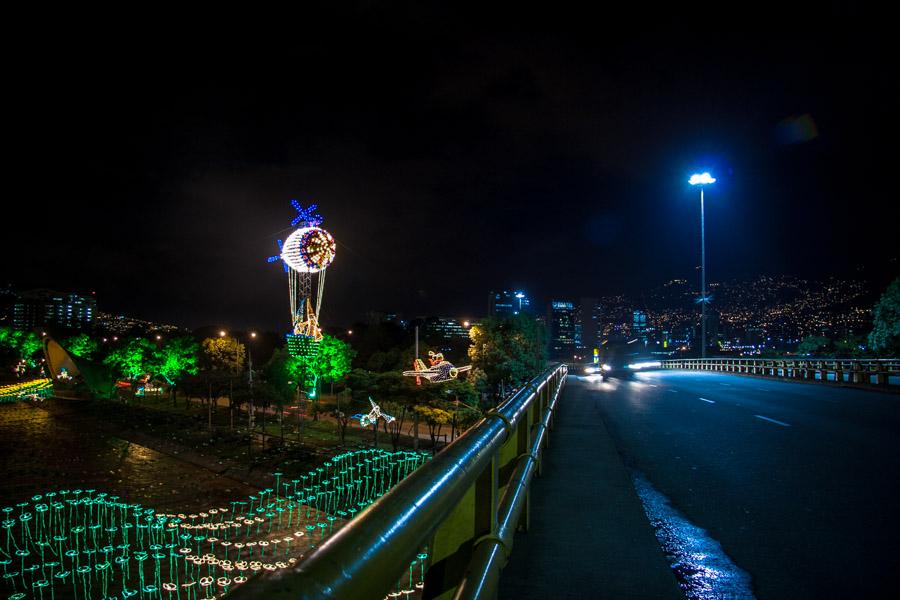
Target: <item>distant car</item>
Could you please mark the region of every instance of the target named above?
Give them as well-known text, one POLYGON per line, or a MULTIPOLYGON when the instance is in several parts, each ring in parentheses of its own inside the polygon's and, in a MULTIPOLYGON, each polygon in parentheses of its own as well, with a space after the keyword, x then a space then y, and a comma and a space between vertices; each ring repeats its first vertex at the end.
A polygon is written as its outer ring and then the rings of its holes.
POLYGON ((598 372, 603 378, 610 377, 628 377, 639 371, 649 369, 658 368, 662 365, 660 361, 644 353, 637 339, 627 341, 623 340, 612 341, 608 340, 601 345, 599 360, 600 364, 598 372))

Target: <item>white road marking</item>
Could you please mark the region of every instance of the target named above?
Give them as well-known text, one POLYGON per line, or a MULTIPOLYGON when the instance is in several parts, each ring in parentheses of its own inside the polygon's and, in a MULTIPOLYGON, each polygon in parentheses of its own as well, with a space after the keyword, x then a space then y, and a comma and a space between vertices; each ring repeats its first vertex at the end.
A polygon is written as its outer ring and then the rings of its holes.
POLYGON ((733 384, 725 383, 720 382, 720 385, 726 386, 730 386, 733 384))
POLYGON ((650 387, 660 387, 656 384, 649 384, 650 387))
POLYGON ((790 427, 791 425, 787 423, 777 420, 760 415, 754 415, 754 417, 785 427, 790 427))
POLYGON ((678 393, 678 390, 671 389, 667 391, 674 393, 678 393))
POLYGON ((715 402, 715 401, 700 397, 699 400, 709 403, 714 404, 715 402))

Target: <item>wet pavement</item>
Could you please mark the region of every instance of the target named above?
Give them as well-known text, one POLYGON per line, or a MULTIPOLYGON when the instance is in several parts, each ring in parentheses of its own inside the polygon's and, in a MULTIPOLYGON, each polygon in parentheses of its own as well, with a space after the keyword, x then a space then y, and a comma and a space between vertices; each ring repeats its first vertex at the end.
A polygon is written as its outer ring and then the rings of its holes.
POLYGON ((573 386, 571 377, 561 396, 548 446, 541 454, 542 475, 533 480, 529 498, 530 528, 515 535, 509 564, 501 572, 499 598, 513 600, 574 599, 604 598, 662 600, 684 598, 663 554, 630 479, 592 399, 590 390, 573 386))
POLYGON ((0 504, 7 506, 41 493, 62 488, 93 488, 117 495, 125 501, 139 503, 162 510, 192 511, 246 497, 256 492, 256 488, 176 458, 114 436, 102 430, 93 418, 80 416, 76 411, 52 412, 30 402, 0 404, 0 504))
POLYGON ((662 548, 687 598, 691 600, 712 600, 723 598, 734 600, 753 600, 752 584, 749 574, 735 564, 718 543, 704 530, 691 523, 641 474, 632 471, 634 485, 662 548))
POLYGON ((660 371, 639 374, 631 380, 613 378, 603 382, 571 377, 561 402, 571 401, 574 390, 582 390, 584 419, 602 418, 625 464, 645 478, 637 485, 649 501, 649 512, 682 581, 697 585, 688 595, 713 598, 745 596, 748 575, 751 594, 761 599, 877 598, 894 597, 898 568, 896 541, 900 536, 900 523, 895 519, 896 483, 900 478, 900 413, 897 395, 815 383, 795 383, 712 373, 660 371), (723 590, 707 587, 725 583, 723 590))

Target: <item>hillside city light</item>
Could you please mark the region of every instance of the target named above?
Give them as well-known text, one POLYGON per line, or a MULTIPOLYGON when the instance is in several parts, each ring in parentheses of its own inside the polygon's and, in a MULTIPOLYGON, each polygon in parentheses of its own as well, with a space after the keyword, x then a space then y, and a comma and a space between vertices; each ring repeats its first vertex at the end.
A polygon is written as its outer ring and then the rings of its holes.
POLYGON ((708 299, 706 294, 705 259, 705 226, 704 203, 704 193, 703 186, 709 184, 715 183, 716 179, 711 176, 708 172, 697 174, 693 174, 689 180, 689 184, 694 185, 700 185, 701 227, 701 284, 700 297, 699 301, 701 305, 701 357, 706 359, 706 306, 708 299))

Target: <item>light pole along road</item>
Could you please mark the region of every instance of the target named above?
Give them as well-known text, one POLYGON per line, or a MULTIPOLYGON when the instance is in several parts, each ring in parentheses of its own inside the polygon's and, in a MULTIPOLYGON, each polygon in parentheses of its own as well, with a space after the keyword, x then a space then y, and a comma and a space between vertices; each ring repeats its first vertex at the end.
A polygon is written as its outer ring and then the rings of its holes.
POLYGON ((705 222, 704 199, 704 186, 715 183, 716 179, 712 177, 708 172, 697 174, 693 174, 689 180, 689 185, 700 185, 700 191, 701 236, 701 288, 700 293, 701 315, 701 357, 706 358, 707 347, 706 342, 706 307, 707 301, 705 267, 706 262, 705 243, 705 222))

